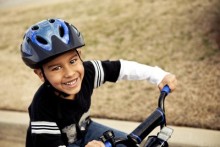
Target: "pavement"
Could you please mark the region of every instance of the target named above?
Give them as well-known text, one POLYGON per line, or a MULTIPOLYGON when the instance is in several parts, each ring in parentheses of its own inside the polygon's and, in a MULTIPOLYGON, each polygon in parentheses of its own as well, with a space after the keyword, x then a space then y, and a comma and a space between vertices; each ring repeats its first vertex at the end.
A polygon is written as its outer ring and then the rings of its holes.
MULTIPOLYGON (((0 146, 3 147, 9 147, 13 146, 20 147, 24 147, 25 141, 26 131, 29 121, 28 114, 25 112, 8 111, 4 111, 0 110, 0 146)), ((173 147, 220 147, 220 131, 203 129, 193 128, 184 127, 172 126, 168 126, 174 129, 174 133, 169 141, 170 146, 173 147)), ((103 124, 122 131, 129 133, 139 125, 141 123, 137 122, 124 121, 114 120, 104 119, 92 118, 93 120, 103 124)), ((156 135, 160 128, 156 128, 150 135, 156 135)))

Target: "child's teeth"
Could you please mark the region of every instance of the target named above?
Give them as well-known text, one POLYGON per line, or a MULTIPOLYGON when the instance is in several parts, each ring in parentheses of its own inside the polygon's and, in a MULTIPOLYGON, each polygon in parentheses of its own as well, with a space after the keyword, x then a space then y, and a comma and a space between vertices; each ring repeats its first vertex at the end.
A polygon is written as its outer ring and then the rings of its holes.
POLYGON ((74 81, 66 83, 67 85, 71 85, 75 83, 76 80, 74 80, 74 81))

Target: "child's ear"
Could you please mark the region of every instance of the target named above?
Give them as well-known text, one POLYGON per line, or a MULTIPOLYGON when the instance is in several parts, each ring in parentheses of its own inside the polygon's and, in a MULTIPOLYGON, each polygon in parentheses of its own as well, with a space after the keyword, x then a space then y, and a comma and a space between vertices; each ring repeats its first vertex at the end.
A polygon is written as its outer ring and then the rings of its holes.
POLYGON ((34 72, 37 76, 38 74, 38 76, 43 83, 45 81, 44 78, 43 74, 41 70, 42 69, 34 69, 34 72))

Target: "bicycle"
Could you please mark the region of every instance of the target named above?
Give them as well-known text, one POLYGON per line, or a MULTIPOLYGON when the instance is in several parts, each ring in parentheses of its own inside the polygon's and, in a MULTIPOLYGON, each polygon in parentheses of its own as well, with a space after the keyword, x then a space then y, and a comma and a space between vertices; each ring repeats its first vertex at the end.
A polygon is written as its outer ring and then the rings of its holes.
POLYGON ((173 129, 166 126, 166 120, 164 102, 166 97, 170 92, 170 88, 166 85, 161 91, 158 101, 158 106, 154 112, 148 117, 135 129, 129 134, 128 133, 127 138, 115 138, 114 133, 113 131, 109 130, 103 133, 104 134, 100 137, 101 141, 105 144, 105 147, 115 147, 119 144, 122 144, 128 147, 138 147, 141 145, 139 144, 144 144, 143 147, 167 147, 169 146, 167 141, 171 136, 173 132, 173 129), (159 131, 157 135, 149 136, 146 141, 145 139, 157 126, 160 126, 160 133, 159 131))

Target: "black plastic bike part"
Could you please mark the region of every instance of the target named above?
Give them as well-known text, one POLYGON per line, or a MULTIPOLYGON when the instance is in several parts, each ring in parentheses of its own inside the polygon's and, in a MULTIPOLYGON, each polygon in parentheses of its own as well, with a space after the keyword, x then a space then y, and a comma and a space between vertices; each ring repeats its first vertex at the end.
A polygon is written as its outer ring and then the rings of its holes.
POLYGON ((145 144, 144 143, 144 147, 168 147, 168 143, 165 141, 160 139, 156 136, 149 136, 145 144))
POLYGON ((111 143, 107 141, 106 143, 105 141, 105 147, 116 147, 121 144, 122 145, 126 146, 127 147, 139 147, 139 144, 134 144, 136 143, 132 142, 126 138, 116 138, 115 141, 115 146, 111 146, 113 145, 111 143))
POLYGON ((160 108, 165 112, 164 102, 166 97, 171 91, 171 90, 168 85, 165 85, 161 91, 158 102, 158 107, 160 108))
POLYGON ((165 98, 167 95, 167 93, 165 92, 161 92, 160 97, 159 95, 158 107, 161 108, 165 113, 165 109, 164 104, 165 98))
MULTIPOLYGON (((164 113, 165 113, 165 109, 164 104, 165 98, 167 95, 167 93, 165 92, 161 92, 160 96, 159 97, 158 106, 163 112, 164 113)), ((165 125, 166 127, 166 118, 164 122, 164 124, 163 122, 160 126, 161 130, 165 125)))
POLYGON ((116 137, 115 142, 116 147, 118 146, 116 145, 122 144, 126 146, 127 147, 138 147, 138 145, 133 142, 132 143, 129 139, 128 141, 128 138, 117 138, 116 137))
POLYGON ((115 136, 113 131, 111 130, 107 130, 109 131, 104 132, 102 136, 100 138, 103 143, 105 143, 105 147, 115 147, 115 136))
POLYGON ((104 132, 102 136, 99 138, 105 145, 105 147, 116 147, 116 145, 121 144, 126 145, 127 147, 131 146, 131 147, 135 147, 137 145, 133 144, 135 145, 131 145, 128 139, 126 138, 115 138, 114 132, 111 130, 107 130, 109 131, 104 132))
MULTIPOLYGON (((171 90, 168 85, 165 85, 161 91, 158 101, 158 107, 162 109, 165 115, 165 109, 164 104, 166 96, 171 92, 171 90)), ((166 127, 166 118, 163 124, 161 124, 160 128, 161 126, 161 130, 165 125, 166 127)))
MULTIPOLYGON (((143 122, 131 133, 126 137, 128 138, 116 138, 112 140, 111 139, 109 140, 104 139, 105 147, 115 147, 115 145, 120 144, 126 145, 128 147, 138 147, 138 146, 149 133, 158 126, 162 126, 161 127, 166 125, 165 111, 164 106, 164 102, 165 98, 170 92, 171 91, 168 85, 166 85, 161 91, 158 102, 158 108, 143 122)), ((149 137, 150 139, 151 140, 144 145, 147 147, 164 147, 168 147, 168 143, 155 136, 156 137, 149 137), (160 143, 162 140, 162 146, 160 145, 158 146, 157 144, 158 140, 160 143)))
POLYGON ((132 132, 128 135, 128 139, 135 143, 136 144, 140 144, 145 137, 154 129, 158 126, 159 126, 165 122, 165 115, 162 109, 158 108, 148 117, 147 118, 144 122, 143 122, 132 132))

